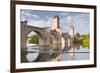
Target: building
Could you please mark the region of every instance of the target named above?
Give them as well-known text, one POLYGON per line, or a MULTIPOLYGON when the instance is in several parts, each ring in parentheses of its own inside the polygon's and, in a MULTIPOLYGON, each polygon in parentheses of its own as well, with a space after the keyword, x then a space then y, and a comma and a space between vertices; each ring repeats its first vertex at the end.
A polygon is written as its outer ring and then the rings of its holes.
POLYGON ((72 24, 69 29, 69 30, 68 34, 71 35, 69 36, 73 38, 75 34, 74 27, 72 24))

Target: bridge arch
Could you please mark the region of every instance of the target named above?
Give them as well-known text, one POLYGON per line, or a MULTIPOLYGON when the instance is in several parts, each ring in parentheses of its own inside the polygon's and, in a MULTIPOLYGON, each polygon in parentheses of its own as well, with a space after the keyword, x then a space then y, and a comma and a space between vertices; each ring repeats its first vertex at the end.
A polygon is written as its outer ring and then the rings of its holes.
POLYGON ((52 34, 50 36, 50 44, 57 44, 57 40, 55 36, 52 34))
POLYGON ((32 31, 36 32, 40 37, 39 38, 39 45, 48 45, 49 43, 48 44, 48 39, 47 39, 49 35, 47 34, 45 33, 47 33, 46 28, 42 28, 29 25, 27 25, 27 21, 22 21, 21 24, 21 48, 27 48, 26 43, 27 39, 27 35, 32 31))
POLYGON ((51 30, 50 33, 51 37, 53 37, 54 43, 55 44, 61 43, 61 36, 57 31, 51 30))
POLYGON ((40 32, 31 30, 27 32, 26 35, 28 35, 32 32, 36 33, 38 35, 42 38, 42 36, 40 32))
POLYGON ((27 38, 27 45, 31 43, 32 44, 42 45, 40 43, 40 41, 44 41, 43 40, 39 32, 31 31, 26 34, 27 38), (30 34, 31 34, 31 35, 30 36, 30 34))

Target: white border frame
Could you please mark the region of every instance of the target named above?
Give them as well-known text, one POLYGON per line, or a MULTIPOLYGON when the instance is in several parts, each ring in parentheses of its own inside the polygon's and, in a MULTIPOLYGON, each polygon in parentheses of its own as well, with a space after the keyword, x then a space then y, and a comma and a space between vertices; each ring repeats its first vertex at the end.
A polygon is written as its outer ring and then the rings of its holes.
POLYGON ((16 23, 16 32, 17 30, 16 35, 16 47, 15 45, 16 49, 15 52, 16 50, 16 69, 32 68, 40 68, 43 67, 41 68, 46 67, 53 67, 57 66, 55 67, 60 66, 70 66, 81 65, 85 65, 94 64, 94 10, 92 9, 81 8, 77 8, 63 7, 57 7, 45 6, 41 6, 37 5, 39 6, 33 5, 24 5, 16 4, 16 12, 15 10, 16 13, 15 18, 16 16, 15 21, 16 19, 15 25, 16 23), (90 14, 90 60, 85 60, 81 61, 83 60, 77 61, 69 61, 55 62, 41 62, 27 63, 19 63, 21 62, 20 57, 20 48, 21 50, 20 45, 20 11, 21 9, 25 9, 36 10, 40 10, 55 11, 60 11, 58 10, 63 11, 78 12, 89 12, 90 14))

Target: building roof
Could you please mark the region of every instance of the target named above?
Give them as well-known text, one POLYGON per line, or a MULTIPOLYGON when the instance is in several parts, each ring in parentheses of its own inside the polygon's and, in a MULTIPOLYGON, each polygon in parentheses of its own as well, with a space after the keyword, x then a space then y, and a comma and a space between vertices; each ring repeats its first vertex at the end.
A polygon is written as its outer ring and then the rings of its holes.
POLYGON ((60 18, 56 15, 55 15, 51 18, 58 18, 58 19, 60 18))

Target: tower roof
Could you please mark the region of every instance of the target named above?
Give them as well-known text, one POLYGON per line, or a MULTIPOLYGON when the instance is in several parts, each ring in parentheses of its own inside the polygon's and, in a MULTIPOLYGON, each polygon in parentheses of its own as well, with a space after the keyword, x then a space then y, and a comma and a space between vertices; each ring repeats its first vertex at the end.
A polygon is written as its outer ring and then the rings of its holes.
POLYGON ((60 18, 56 15, 55 15, 51 18, 60 18))
POLYGON ((74 28, 73 24, 72 26, 71 24, 70 28, 74 28))

